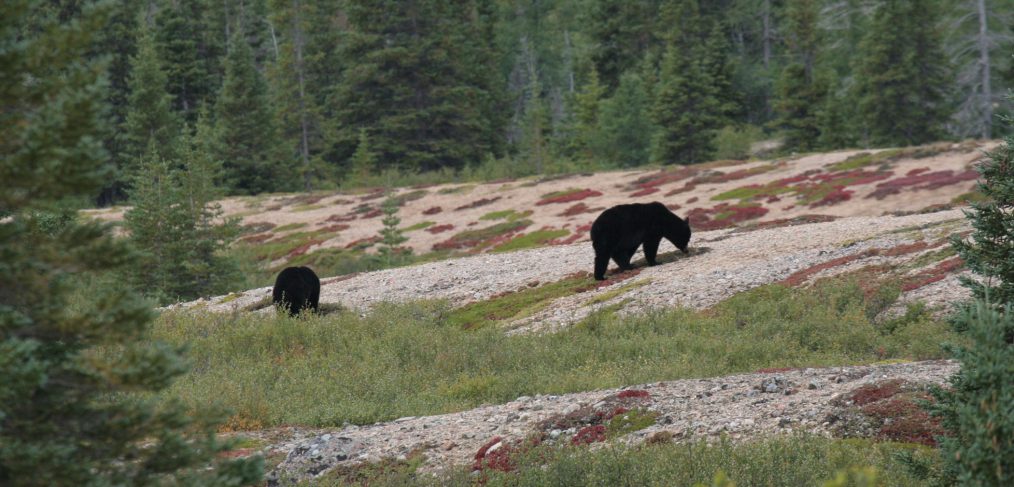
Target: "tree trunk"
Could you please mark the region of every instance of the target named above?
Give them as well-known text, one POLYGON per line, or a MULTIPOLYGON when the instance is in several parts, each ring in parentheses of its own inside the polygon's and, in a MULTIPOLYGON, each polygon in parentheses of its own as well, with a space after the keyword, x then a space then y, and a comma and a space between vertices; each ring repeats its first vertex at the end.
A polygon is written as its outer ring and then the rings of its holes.
POLYGON ((764 0, 762 12, 763 32, 762 44, 763 48, 763 63, 765 70, 769 69, 770 61, 772 53, 772 37, 771 22, 771 7, 770 0, 764 0))
POLYGON ((979 24, 978 42, 980 71, 982 78, 982 116, 981 137, 985 139, 991 138, 991 131, 993 120, 992 94, 991 87, 991 71, 989 49, 988 26, 988 17, 986 7, 985 0, 977 0, 977 9, 979 24))
POLYGON ((295 50, 296 63, 295 68, 297 73, 301 132, 300 153, 302 157, 304 190, 308 192, 312 191, 308 139, 308 123, 305 88, 305 78, 304 74, 305 68, 303 60, 304 35, 302 27, 300 0, 293 0, 293 42, 295 50))

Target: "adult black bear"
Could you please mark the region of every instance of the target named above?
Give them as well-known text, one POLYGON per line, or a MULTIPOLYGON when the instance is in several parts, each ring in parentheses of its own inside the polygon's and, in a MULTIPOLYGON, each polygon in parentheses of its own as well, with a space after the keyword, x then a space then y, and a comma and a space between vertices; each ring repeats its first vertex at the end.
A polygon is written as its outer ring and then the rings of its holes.
POLYGON ((272 300, 275 305, 279 305, 291 315, 295 316, 302 310, 308 308, 315 313, 318 309, 320 290, 320 280, 313 271, 306 267, 287 267, 279 273, 274 284, 272 300))
POLYGON ((637 248, 643 244, 645 258, 649 265, 657 265, 656 257, 659 244, 662 238, 666 238, 686 254, 691 234, 690 226, 658 201, 645 204, 631 204, 617 205, 602 212, 594 222, 591 228, 591 237, 595 253, 594 275, 596 280, 603 280, 611 257, 622 270, 631 270, 630 261, 637 248))

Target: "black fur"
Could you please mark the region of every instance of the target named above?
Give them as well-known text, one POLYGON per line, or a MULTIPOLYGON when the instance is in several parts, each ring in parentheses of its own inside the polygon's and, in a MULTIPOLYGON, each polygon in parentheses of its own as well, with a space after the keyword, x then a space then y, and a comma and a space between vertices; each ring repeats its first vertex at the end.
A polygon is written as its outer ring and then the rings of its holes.
POLYGON ((594 275, 596 280, 603 280, 611 257, 622 271, 631 269, 630 261, 637 248, 643 244, 645 258, 649 265, 657 265, 656 257, 659 244, 662 238, 666 238, 686 254, 691 234, 690 226, 658 201, 645 204, 631 204, 617 205, 602 212, 591 226, 591 237, 595 253, 594 275))
POLYGON ((288 267, 281 271, 276 279, 272 294, 274 304, 279 305, 291 315, 295 317, 301 310, 309 308, 315 313, 318 309, 320 290, 320 280, 313 271, 306 267, 288 267))

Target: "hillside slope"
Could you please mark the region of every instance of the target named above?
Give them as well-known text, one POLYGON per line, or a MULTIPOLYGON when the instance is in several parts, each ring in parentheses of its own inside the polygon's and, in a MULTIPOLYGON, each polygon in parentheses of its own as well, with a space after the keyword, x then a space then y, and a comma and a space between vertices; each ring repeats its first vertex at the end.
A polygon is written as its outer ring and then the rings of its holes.
MULTIPOLYGON (((601 210, 620 203, 662 201, 683 217, 688 217, 697 231, 802 218, 811 220, 910 212, 948 205, 968 197, 977 175, 972 166, 993 143, 972 141, 960 144, 944 143, 913 148, 823 153, 769 161, 721 161, 700 165, 652 170, 619 171, 473 184, 452 184, 396 189, 394 195, 401 205, 398 215, 408 240, 404 245, 418 255, 442 251, 440 257, 587 241, 590 224, 601 210)), ((238 244, 254 247, 267 266, 276 269, 289 264, 320 263, 318 272, 327 274, 324 263, 357 251, 372 252, 382 225, 380 207, 386 193, 379 189, 357 193, 321 193, 228 198, 221 202, 227 215, 240 218, 247 231, 238 244)), ((122 218, 123 207, 85 212, 93 217, 114 221, 122 218)))

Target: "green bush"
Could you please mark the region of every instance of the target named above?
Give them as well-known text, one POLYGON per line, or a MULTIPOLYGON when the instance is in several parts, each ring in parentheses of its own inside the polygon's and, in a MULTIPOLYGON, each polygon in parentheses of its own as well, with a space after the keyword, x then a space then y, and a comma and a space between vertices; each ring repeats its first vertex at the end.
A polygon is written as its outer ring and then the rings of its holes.
POLYGON ((719 160, 736 159, 748 159, 751 155, 750 150, 753 143, 764 138, 763 131, 759 127, 748 125, 743 127, 726 126, 718 131, 715 139, 716 149, 715 158, 719 160))

